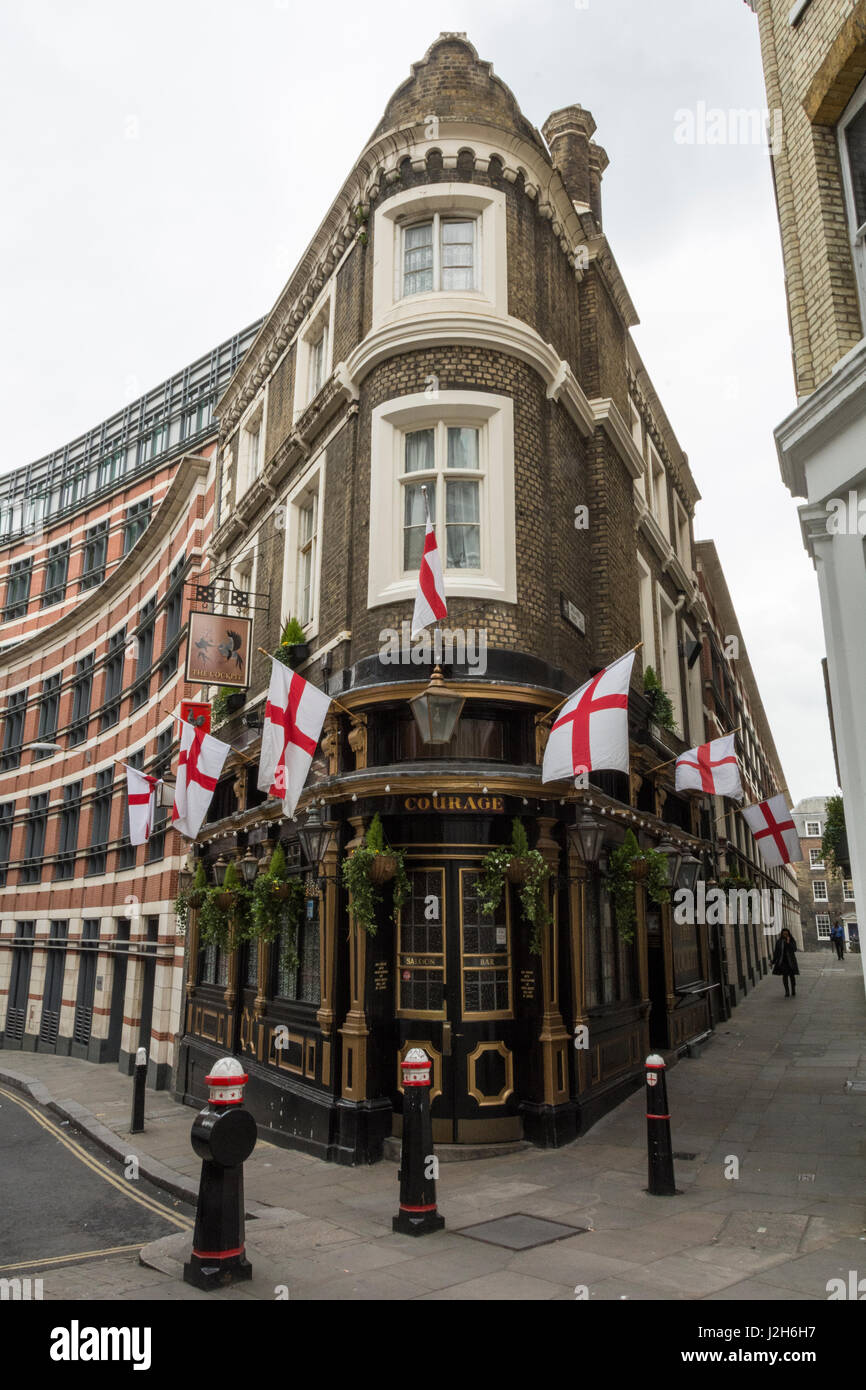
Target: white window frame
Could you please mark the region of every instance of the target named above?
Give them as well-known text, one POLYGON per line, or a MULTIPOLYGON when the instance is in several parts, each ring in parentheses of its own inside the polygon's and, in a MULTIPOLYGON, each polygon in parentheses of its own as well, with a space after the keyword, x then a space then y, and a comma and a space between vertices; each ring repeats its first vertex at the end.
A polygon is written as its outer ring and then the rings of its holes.
MULTIPOLYGON (((258 566, 258 544, 257 539, 242 553, 232 559, 229 568, 229 575, 232 587, 251 594, 255 592, 258 566)), ((230 601, 230 595, 226 595, 225 609, 228 616, 250 616, 253 624, 251 631, 254 636, 255 618, 255 610, 251 607, 247 609, 234 608, 230 601)))
POLYGON ((817 879, 812 881, 813 895, 813 901, 818 902, 829 902, 829 897, 827 887, 827 883, 825 879, 817 879))
POLYGON ((443 562, 446 596, 467 596, 516 604, 516 544, 515 540, 513 399, 476 391, 439 391, 434 399, 422 393, 397 398, 377 406, 372 413, 370 517, 377 520, 370 527, 368 582, 368 608, 416 596, 417 571, 403 571, 403 487, 399 480, 405 473, 405 434, 441 423, 481 429, 480 445, 484 467, 480 501, 482 569, 476 570, 446 568, 444 507, 437 505, 436 532, 443 562))
POLYGON ((806 820, 805 825, 805 838, 815 838, 821 836, 821 825, 820 821, 816 821, 806 820), (811 829, 810 827, 816 827, 815 829, 811 829))
POLYGON ((281 505, 286 535, 284 557, 284 577, 282 597, 281 621, 293 616, 298 617, 298 557, 300 526, 300 513, 305 503, 313 496, 316 500, 316 521, 312 581, 312 614, 307 623, 302 624, 306 640, 311 640, 318 635, 320 618, 321 563, 326 466, 326 451, 322 451, 309 464, 295 482, 281 505))
POLYGON ((661 585, 657 584, 656 589, 657 609, 660 639, 659 668, 657 672, 662 687, 671 700, 673 707, 676 726, 682 732, 684 728, 680 690, 678 642, 676 609, 673 602, 664 591, 661 585))
MULTIPOLYGON (((705 725, 703 699, 703 684, 701 674, 701 659, 699 655, 690 670, 683 658, 683 665, 687 694, 687 708, 689 725, 688 736, 693 745, 698 747, 705 739, 705 725)), ((682 636, 684 648, 691 642, 698 640, 688 627, 683 623, 682 636)))
POLYGON ((673 494, 674 512, 674 547, 678 557, 686 572, 690 573, 692 569, 689 518, 688 513, 675 490, 673 494))
POLYGON ((837 124, 837 140, 846 212, 846 219, 860 302, 861 315, 866 323, 866 223, 858 226, 856 222, 856 210, 846 135, 848 127, 860 113, 866 101, 866 78, 863 78, 855 91, 837 124))
POLYGON ((417 218, 400 221, 400 243, 397 267, 398 282, 395 286, 395 300, 414 298, 419 294, 455 294, 474 293, 483 282, 482 265, 482 252, 483 240, 480 215, 473 211, 463 213, 433 210, 430 214, 421 213, 417 218), (464 222, 472 225, 472 285, 466 289, 442 289, 442 226, 449 222, 464 222), (407 293, 405 287, 405 233, 413 228, 424 225, 431 225, 432 251, 432 275, 433 285, 431 290, 407 293))
POLYGON ((831 918, 829 913, 816 913, 815 917, 815 921, 817 936, 819 940, 830 940, 831 922, 831 918))
MULTIPOLYGON (((505 194, 501 190, 461 183, 442 183, 404 190, 386 199, 374 212, 374 239, 372 328, 433 312, 471 311, 507 317, 506 216, 505 194), (403 231, 407 226, 437 219, 477 220, 475 244, 475 288, 471 290, 435 290, 403 296, 403 231)), ((434 268, 438 258, 438 240, 434 235, 434 268)))
POLYGON ((854 886, 853 879, 843 879, 843 900, 846 902, 854 902, 855 900, 854 886))
POLYGON ((634 480, 635 487, 644 503, 647 503, 646 466, 643 423, 639 412, 633 401, 629 399, 631 432, 633 441, 644 463, 644 468, 640 477, 634 480))
POLYGON ((653 602, 652 575, 651 568, 638 551, 637 557, 639 588, 639 605, 641 633, 643 644, 641 663, 643 669, 650 665, 657 670, 656 644, 653 602))
POLYGON ((263 392, 251 405, 242 417, 239 427, 237 444, 238 458, 236 502, 242 498, 263 471, 265 452, 265 435, 267 412, 267 385, 263 392), (251 441, 254 436, 257 440, 257 446, 254 454, 251 441))
POLYGON ((293 422, 297 419, 312 402, 332 374, 336 276, 332 276, 329 282, 322 291, 297 335, 293 404, 293 422), (315 347, 323 337, 326 333, 325 358, 321 383, 314 389, 312 370, 315 347))
POLYGON ((809 862, 810 871, 824 871, 825 865, 820 848, 810 848, 809 853, 809 862))
POLYGON ((650 438, 648 470, 650 493, 650 509, 666 540, 670 542, 670 522, 667 492, 667 475, 665 465, 652 440, 650 438))

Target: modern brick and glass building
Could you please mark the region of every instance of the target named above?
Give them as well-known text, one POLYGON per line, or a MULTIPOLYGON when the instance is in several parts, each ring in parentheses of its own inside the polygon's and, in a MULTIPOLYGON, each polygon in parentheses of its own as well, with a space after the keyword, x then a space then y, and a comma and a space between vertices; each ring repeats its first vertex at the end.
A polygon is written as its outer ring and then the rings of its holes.
POLYGON ((124 763, 160 775, 172 767, 180 699, 199 693, 184 681, 185 634, 192 580, 206 572, 205 548, 213 512, 214 405, 256 334, 254 324, 62 449, 0 478, 0 1041, 3 1047, 56 1052, 130 1067, 138 1045, 148 1048, 148 1084, 167 1087, 171 1079, 182 992, 183 941, 177 937, 174 907, 179 865, 188 848, 167 825, 168 809, 162 806, 147 846, 129 845, 124 763))
MULTIPOLYGON (((640 1083, 649 1046, 680 1051, 731 1007, 722 951, 703 924, 677 926, 636 878, 634 940, 618 935, 604 875, 627 830, 712 879, 725 867, 710 798, 674 792, 672 758, 706 738, 708 688, 691 656, 709 612, 695 568, 692 518, 699 491, 629 332, 638 318, 602 225, 601 179, 607 163, 591 114, 577 105, 553 112, 539 132, 463 34, 442 34, 398 89, 217 406, 219 429, 212 568, 252 597, 253 647, 275 652, 285 618, 296 617, 305 634, 298 670, 335 697, 294 824, 255 788, 255 761, 271 661, 256 655, 243 709, 227 712, 215 731, 233 747, 199 843, 206 870, 239 855, 263 861, 278 839, 307 886, 296 967, 284 968, 279 942, 252 941, 233 951, 201 945, 196 910, 190 914, 186 1014, 176 1084, 185 1100, 200 1102, 211 1062, 228 1047, 245 1061, 248 1105, 273 1138, 345 1164, 374 1160, 401 1124, 400 1058, 420 1044, 433 1059, 433 1135, 438 1144, 564 1143, 640 1083), (641 640, 630 696, 631 774, 593 773, 586 788, 540 782, 547 710, 641 640), (431 653, 410 655, 408 637, 424 530, 421 484, 428 488, 444 565, 449 628, 459 639, 440 656, 445 685, 464 703, 449 744, 425 744, 409 704, 431 681, 431 653), (536 956, 513 889, 495 914, 483 914, 476 894, 483 855, 509 840, 515 817, 548 863, 550 924, 536 956), (388 841, 405 853, 412 893, 394 922, 385 902, 371 937, 357 923, 340 869, 378 812, 388 841), (297 828, 321 816, 330 835, 315 863, 305 861, 297 828), (672 704, 664 729, 642 677, 651 664, 672 704)), ((783 776, 741 660, 739 682, 757 725, 749 756, 756 787, 783 776)), ((743 984, 767 966, 758 941, 743 984)))
POLYGON ((848 835, 854 884, 860 900, 866 892, 866 819, 860 812, 866 801, 866 721, 863 717, 863 693, 866 688, 866 576, 863 539, 866 534, 866 104, 866 0, 747 0, 758 19, 768 107, 780 116, 782 136, 772 164, 784 260, 797 406, 775 431, 782 476, 794 497, 807 499, 798 509, 804 542, 816 568, 826 643, 830 698, 841 784, 851 814, 848 835))

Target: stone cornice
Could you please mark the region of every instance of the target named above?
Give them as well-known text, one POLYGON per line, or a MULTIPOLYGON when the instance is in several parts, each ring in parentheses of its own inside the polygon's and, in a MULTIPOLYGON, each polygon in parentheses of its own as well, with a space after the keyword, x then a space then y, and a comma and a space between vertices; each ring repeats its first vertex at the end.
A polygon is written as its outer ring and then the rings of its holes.
POLYGON ((830 376, 783 421, 774 432, 782 477, 794 497, 808 497, 806 470, 811 458, 830 441, 840 435, 866 411, 866 337, 836 365, 830 376))
POLYGON ((644 472, 644 463, 630 432, 615 403, 611 398, 593 398, 589 403, 596 423, 604 429, 627 468, 633 480, 640 478, 644 472))
POLYGON ((412 318, 388 324, 370 333, 335 371, 347 399, 355 399, 361 382, 374 367, 398 354, 435 346, 458 345, 479 347, 520 359, 537 371, 546 385, 548 397, 558 401, 566 408, 585 437, 592 435, 596 423, 592 409, 571 368, 536 331, 519 319, 482 313, 452 311, 441 313, 431 309, 412 318))
POLYGON ((644 535, 662 562, 664 568, 667 568, 673 554, 672 548, 657 522, 644 503, 638 510, 637 527, 644 535))
POLYGON ((139 580, 142 570, 155 555, 182 514, 197 486, 205 487, 210 466, 209 460, 193 455, 185 455, 179 460, 167 492, 149 524, 136 543, 102 584, 89 591, 76 605, 50 625, 40 629, 4 653, 8 658, 7 676, 21 664, 30 662, 37 654, 51 652, 75 635, 82 627, 94 621, 102 610, 110 610, 120 599, 125 589, 130 589, 139 580))
POLYGON ((536 202, 539 215, 551 222, 552 230, 579 279, 588 260, 593 261, 627 326, 638 324, 638 317, 605 237, 598 232, 592 219, 580 217, 542 146, 518 133, 479 123, 440 121, 436 139, 424 137, 426 116, 415 124, 389 130, 367 144, 215 409, 224 433, 233 431, 243 411, 279 361, 325 283, 358 238, 357 208, 368 210, 381 191, 399 178, 399 165, 408 157, 416 170, 423 170, 428 152, 442 151, 445 168, 456 168, 458 149, 472 149, 477 171, 486 171, 493 156, 502 162, 504 180, 512 184, 522 177, 526 196, 536 202))

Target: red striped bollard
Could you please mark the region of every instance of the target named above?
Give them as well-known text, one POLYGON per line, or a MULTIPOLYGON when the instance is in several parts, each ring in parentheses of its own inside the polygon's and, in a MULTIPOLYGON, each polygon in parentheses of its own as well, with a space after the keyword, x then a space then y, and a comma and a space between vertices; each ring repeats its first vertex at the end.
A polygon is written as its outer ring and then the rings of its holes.
POLYGON ((444 1218, 437 1213, 435 1176, 437 1164, 433 1151, 429 1097, 432 1063, 422 1048, 411 1048, 401 1065, 404 1091, 401 1155, 399 1212, 392 1220, 393 1231, 416 1236, 440 1230, 445 1226, 444 1218))
POLYGON ((646 1058, 646 1105, 648 1160, 648 1192, 652 1195, 676 1195, 671 1135, 666 1083, 666 1065, 662 1057, 657 1054, 653 1054, 646 1058))
POLYGON ((191 1141, 195 1153, 203 1159, 191 1256, 183 1268, 183 1280, 201 1289, 210 1290, 252 1277, 252 1268, 245 1255, 243 1164, 253 1151, 257 1138, 257 1127, 252 1115, 243 1107, 244 1087, 248 1079, 240 1062, 232 1057, 224 1057, 217 1062, 205 1079, 210 1091, 208 1103, 192 1122, 191 1141))

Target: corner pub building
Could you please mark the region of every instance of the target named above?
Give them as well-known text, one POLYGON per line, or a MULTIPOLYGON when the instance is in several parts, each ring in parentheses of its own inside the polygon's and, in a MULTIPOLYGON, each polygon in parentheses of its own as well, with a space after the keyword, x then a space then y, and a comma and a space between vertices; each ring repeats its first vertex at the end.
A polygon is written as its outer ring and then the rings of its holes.
POLYGON ((344 1165, 377 1160, 401 1124, 400 1059, 416 1045, 433 1058, 433 1139, 440 1144, 565 1144, 637 1086, 649 1046, 677 1049, 712 1026, 726 1007, 705 926, 677 927, 637 880, 635 941, 619 939, 602 870, 629 827, 644 845, 697 859, 708 879, 717 871, 710 799, 674 795, 672 766, 653 768, 706 737, 700 672, 685 659, 707 616, 691 560, 695 482, 629 334, 638 319, 602 226, 601 177, 608 162, 589 112, 576 105, 552 113, 540 133, 523 116, 513 95, 462 34, 442 34, 397 91, 218 405, 220 427, 213 569, 253 596, 254 648, 276 650, 284 618, 297 617, 308 648, 299 672, 335 697, 294 821, 255 789, 255 765, 271 661, 257 655, 244 705, 215 730, 233 746, 197 848, 208 869, 239 854, 263 863, 278 838, 308 887, 296 970, 281 968, 279 944, 200 949, 195 910, 188 931, 185 1033, 180 1044, 176 1092, 197 1105, 214 1058, 232 1048, 248 1070, 247 1100, 264 1133, 344 1165), (540 783, 546 710, 642 639, 630 696, 631 774, 592 773, 589 788, 540 783), (447 629, 463 638, 442 652, 443 680, 465 702, 449 745, 424 744, 408 703, 431 681, 431 654, 407 649, 424 527, 420 484, 432 498, 448 603, 447 629), (552 869, 548 892, 552 921, 535 956, 513 887, 496 915, 482 915, 476 893, 482 856, 509 840, 515 816, 552 869), (392 923, 389 890, 373 936, 357 924, 339 870, 378 811, 388 843, 405 851, 412 894, 392 923), (652 664, 671 699, 682 739, 657 728, 641 677, 652 664), (304 860, 297 827, 321 819, 327 836, 317 863, 304 860), (578 816, 594 827, 589 853, 574 827, 578 816), (574 1047, 577 1026, 588 1026, 589 1047, 574 1047))

